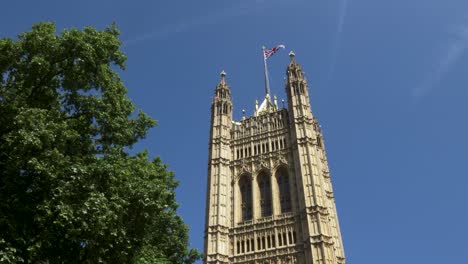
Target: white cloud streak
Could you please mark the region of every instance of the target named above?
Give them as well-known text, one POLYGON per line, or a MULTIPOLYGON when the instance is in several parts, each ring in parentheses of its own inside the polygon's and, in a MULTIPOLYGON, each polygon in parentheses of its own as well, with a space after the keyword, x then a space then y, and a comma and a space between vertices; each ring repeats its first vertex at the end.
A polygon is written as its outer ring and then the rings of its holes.
POLYGON ((244 0, 246 1, 241 1, 236 5, 220 10, 216 10, 202 16, 194 17, 190 19, 182 20, 178 22, 169 24, 146 33, 124 40, 124 45, 129 46, 149 40, 166 39, 177 33, 184 33, 199 27, 213 25, 232 18, 245 16, 258 11, 270 7, 275 4, 283 3, 284 4, 293 2, 291 0, 287 1, 283 0, 268 1, 262 0, 244 0))
POLYGON ((247 6, 243 5, 238 7, 228 8, 224 9, 224 10, 203 16, 195 17, 194 18, 166 25, 149 32, 124 40, 125 46, 129 46, 152 39, 165 39, 169 37, 174 34, 180 33, 187 32, 192 29, 204 26, 212 25, 231 18, 241 16, 248 14, 251 10, 247 6))
POLYGON ((439 84, 444 77, 453 67, 464 54, 468 48, 468 25, 464 25, 466 26, 456 28, 454 31, 454 36, 446 46, 442 54, 436 63, 432 72, 431 71, 429 77, 424 80, 421 85, 415 87, 412 92, 412 96, 416 98, 420 98, 424 96, 429 92, 437 85, 439 84))
POLYGON ((349 0, 342 0, 339 12, 339 16, 336 33, 335 32, 331 53, 331 60, 327 77, 327 80, 330 81, 335 69, 336 64, 340 46, 342 32, 343 32, 348 6, 348 4, 349 0))

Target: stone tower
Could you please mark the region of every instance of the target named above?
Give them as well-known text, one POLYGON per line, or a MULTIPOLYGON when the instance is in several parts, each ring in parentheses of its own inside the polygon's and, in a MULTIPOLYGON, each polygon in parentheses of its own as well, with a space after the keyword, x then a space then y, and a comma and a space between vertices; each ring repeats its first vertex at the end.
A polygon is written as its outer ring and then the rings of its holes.
POLYGON ((231 91, 225 80, 226 75, 223 71, 212 102, 208 170, 204 248, 204 263, 282 264, 286 263, 315 264, 345 264, 345 259, 322 133, 317 120, 311 111, 307 82, 291 51, 291 60, 287 68, 287 79, 285 87, 289 108, 279 108, 275 97, 272 101, 268 94, 260 105, 256 102, 254 116, 244 117, 238 122, 232 120, 232 108, 231 91))

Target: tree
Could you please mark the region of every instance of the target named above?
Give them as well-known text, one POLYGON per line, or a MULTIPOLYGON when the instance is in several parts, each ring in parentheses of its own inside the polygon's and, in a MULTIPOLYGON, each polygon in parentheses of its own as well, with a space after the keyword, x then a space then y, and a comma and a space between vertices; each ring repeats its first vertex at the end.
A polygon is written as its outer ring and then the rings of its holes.
POLYGON ((120 49, 119 30, 113 25, 101 31, 88 26, 83 30, 65 30, 57 35, 54 23, 38 23, 29 31, 18 36, 17 40, 6 38, 0 39, 0 263, 192 263, 201 257, 197 251, 188 249, 188 228, 176 212, 175 189, 178 184, 173 175, 158 157, 150 161, 147 151, 132 155, 127 150, 147 134, 148 130, 157 123, 140 110, 136 115, 134 105, 126 96, 127 90, 115 69, 124 69, 125 56, 120 49))

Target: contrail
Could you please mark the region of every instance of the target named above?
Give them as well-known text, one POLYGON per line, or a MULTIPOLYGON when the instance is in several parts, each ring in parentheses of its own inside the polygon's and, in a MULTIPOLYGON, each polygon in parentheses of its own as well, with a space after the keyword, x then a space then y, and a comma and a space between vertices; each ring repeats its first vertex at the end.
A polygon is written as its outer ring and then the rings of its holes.
MULTIPOLYGON (((245 0, 236 5, 201 16, 190 19, 184 20, 161 27, 154 30, 128 39, 123 41, 125 46, 130 46, 151 39, 165 39, 177 33, 187 32, 197 27, 212 25, 228 19, 244 16, 272 6, 275 4, 282 4, 291 3, 291 0, 287 1, 283 0, 271 1, 258 0, 254 1, 250 0, 245 0)), ((293 2, 299 2, 297 0, 293 2)))
POLYGON ((412 92, 412 96, 416 98, 420 98, 426 94, 438 84, 443 78, 452 68, 464 54, 468 47, 468 26, 466 25, 455 30, 455 36, 446 46, 442 55, 437 62, 437 63, 427 79, 423 81, 421 85, 415 87, 412 92))
POLYGON ((241 5, 233 8, 229 8, 222 10, 222 11, 207 15, 193 18, 189 20, 185 20, 158 28, 152 31, 134 37, 123 41, 126 47, 135 44, 151 39, 164 39, 169 37, 170 35, 178 33, 186 32, 194 28, 210 25, 218 23, 223 20, 239 16, 245 15, 253 11, 245 5, 241 5))
POLYGON ((350 0, 342 0, 341 5, 341 7, 339 13, 339 18, 337 26, 337 30, 333 40, 332 49, 331 60, 327 77, 327 82, 329 82, 334 72, 337 59, 341 40, 341 36, 344 28, 345 19, 347 11, 348 5, 348 1, 350 0))

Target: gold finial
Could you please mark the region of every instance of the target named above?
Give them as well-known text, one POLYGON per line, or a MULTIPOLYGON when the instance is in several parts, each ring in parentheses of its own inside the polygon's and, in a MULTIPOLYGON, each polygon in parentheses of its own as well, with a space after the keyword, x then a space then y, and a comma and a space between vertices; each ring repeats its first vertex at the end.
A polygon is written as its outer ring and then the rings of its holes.
POLYGON ((220 72, 221 77, 225 77, 226 75, 226 73, 223 69, 221 73, 220 72))
POLYGON ((289 55, 292 60, 295 56, 295 53, 292 51, 291 52, 290 50, 289 55))

